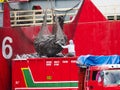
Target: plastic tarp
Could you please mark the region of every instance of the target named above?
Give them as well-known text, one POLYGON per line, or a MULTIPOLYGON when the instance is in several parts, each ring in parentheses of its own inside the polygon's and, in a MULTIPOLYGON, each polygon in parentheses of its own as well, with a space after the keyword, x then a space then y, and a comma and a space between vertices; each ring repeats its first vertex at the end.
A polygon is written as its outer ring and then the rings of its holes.
POLYGON ((118 55, 102 55, 98 56, 94 55, 82 55, 78 57, 77 62, 78 65, 83 66, 81 65, 88 66, 94 66, 98 65, 111 64, 120 64, 120 56, 118 55))

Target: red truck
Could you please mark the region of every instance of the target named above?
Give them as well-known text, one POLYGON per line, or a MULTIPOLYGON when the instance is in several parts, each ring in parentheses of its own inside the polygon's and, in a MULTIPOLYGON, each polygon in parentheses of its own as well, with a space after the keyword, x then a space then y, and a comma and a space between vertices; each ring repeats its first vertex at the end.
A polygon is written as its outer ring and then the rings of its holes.
MULTIPOLYGON (((105 63, 108 61, 109 64, 98 65, 90 66, 84 65, 80 66, 75 62, 80 58, 76 57, 70 57, 50 58, 46 58, 22 59, 13 59, 12 62, 12 71, 15 71, 13 72, 12 73, 12 89, 15 90, 38 90, 36 89, 43 90, 54 90, 52 89, 59 90, 113 90, 120 90, 120 66, 117 62, 119 61, 119 56, 115 56, 115 58, 114 59, 108 59, 109 58, 111 58, 108 56, 104 56, 107 57, 108 57, 107 60, 103 59, 100 58, 99 60, 100 62, 104 61, 105 63), (114 64, 111 64, 111 60, 112 62, 114 64)), ((95 61, 97 61, 96 59, 95 61)))
POLYGON ((13 59, 12 62, 12 89, 15 90, 78 90, 78 73, 79 69, 76 65, 76 57, 70 58, 66 57, 62 58, 58 58, 54 57, 56 58, 40 58, 18 59, 13 59))
POLYGON ((114 55, 106 56, 102 55, 99 56, 95 55, 97 56, 91 55, 92 56, 87 55, 85 56, 80 56, 80 58, 78 58, 79 63, 78 63, 80 67, 79 76, 79 90, 120 90, 120 67, 119 60, 120 62, 119 55, 114 55))
POLYGON ((112 65, 106 65, 96 66, 92 66, 88 68, 81 68, 79 74, 79 90, 120 90, 120 65, 110 64, 112 65))

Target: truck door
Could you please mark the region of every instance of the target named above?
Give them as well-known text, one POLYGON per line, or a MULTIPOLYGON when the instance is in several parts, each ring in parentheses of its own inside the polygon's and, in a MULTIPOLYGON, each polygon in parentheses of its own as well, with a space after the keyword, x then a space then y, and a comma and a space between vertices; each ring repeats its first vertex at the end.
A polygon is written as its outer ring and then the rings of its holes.
POLYGON ((80 68, 79 73, 79 83, 78 87, 79 85, 79 90, 84 90, 84 82, 86 69, 84 68, 80 68))
POLYGON ((100 79, 100 72, 98 71, 89 71, 89 73, 88 72, 88 70, 86 74, 88 74, 88 75, 86 75, 88 79, 88 76, 89 76, 89 80, 86 79, 86 83, 85 86, 86 84, 85 88, 86 86, 85 90, 103 90, 103 81, 101 77, 100 79))

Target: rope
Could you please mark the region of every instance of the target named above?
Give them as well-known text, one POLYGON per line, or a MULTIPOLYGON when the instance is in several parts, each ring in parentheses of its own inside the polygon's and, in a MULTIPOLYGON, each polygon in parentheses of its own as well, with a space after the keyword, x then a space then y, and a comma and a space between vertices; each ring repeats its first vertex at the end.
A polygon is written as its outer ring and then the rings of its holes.
POLYGON ((65 22, 65 18, 68 12, 72 10, 80 4, 83 0, 80 0, 76 5, 71 8, 67 10, 62 11, 60 10, 55 10, 53 11, 60 12, 65 12, 65 16, 64 14, 63 19, 65 22))
POLYGON ((80 2, 79 1, 76 5, 69 9, 64 11, 59 10, 55 10, 55 11, 60 12, 68 12, 72 10, 76 7, 81 3, 81 1, 82 0, 80 0, 80 2))

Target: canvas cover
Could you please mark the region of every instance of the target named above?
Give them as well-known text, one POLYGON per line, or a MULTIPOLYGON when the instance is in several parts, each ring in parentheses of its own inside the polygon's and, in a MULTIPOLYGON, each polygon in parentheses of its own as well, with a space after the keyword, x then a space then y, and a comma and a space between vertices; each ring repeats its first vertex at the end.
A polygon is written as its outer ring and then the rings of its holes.
POLYGON ((59 24, 57 16, 54 17, 54 20, 53 29, 51 33, 47 25, 47 11, 45 11, 44 20, 41 28, 39 34, 38 32, 38 36, 35 38, 34 45, 36 50, 39 55, 39 56, 43 56, 52 57, 56 56, 56 54, 58 54, 62 49, 62 47, 58 44, 56 42, 60 41, 58 42, 62 44, 63 45, 67 44, 66 43, 66 39, 67 40, 65 35, 62 30, 61 26, 59 24))
POLYGON ((80 66, 84 65, 87 66, 94 66, 98 65, 111 64, 120 64, 120 56, 118 55, 82 55, 78 57, 77 61, 80 66))

